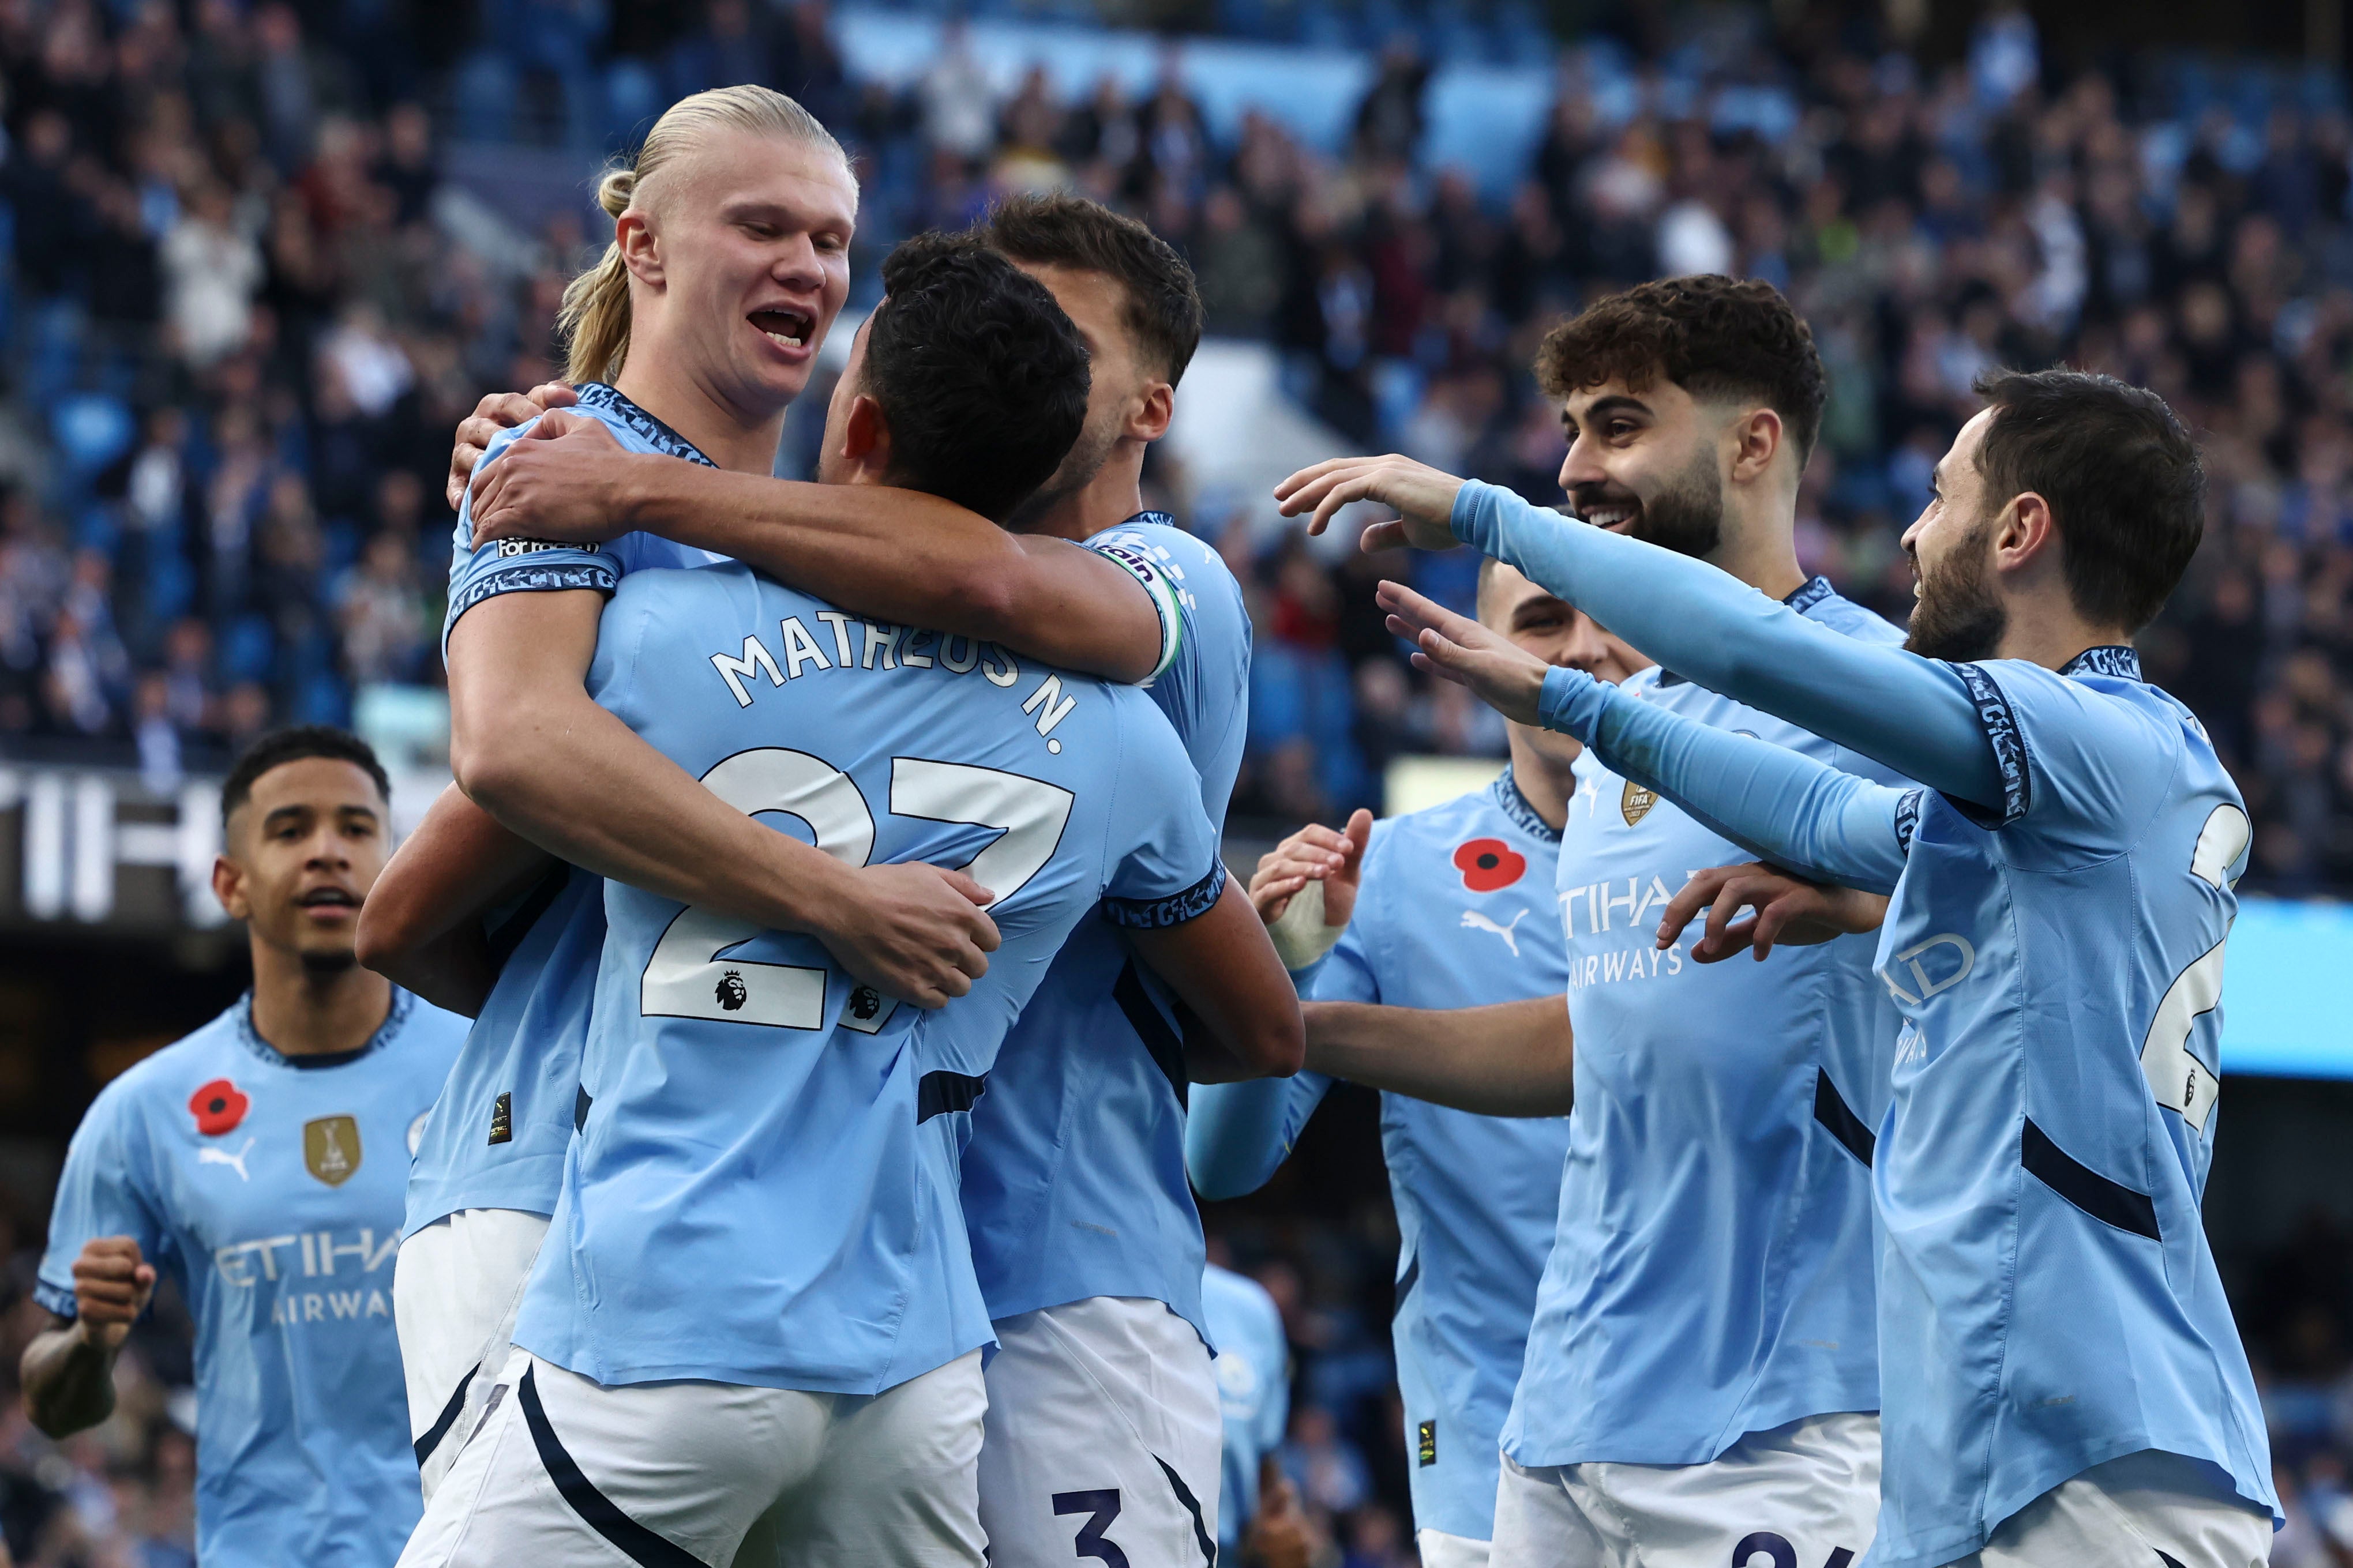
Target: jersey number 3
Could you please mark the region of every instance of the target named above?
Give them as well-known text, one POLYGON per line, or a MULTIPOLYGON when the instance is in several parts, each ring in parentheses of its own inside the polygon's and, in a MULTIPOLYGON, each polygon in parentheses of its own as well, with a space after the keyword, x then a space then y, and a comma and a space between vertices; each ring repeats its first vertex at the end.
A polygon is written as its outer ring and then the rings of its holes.
MULTIPOLYGON (((2228 934, 2182 971, 2162 996, 2145 1039, 2139 1060, 2158 1104, 2178 1111, 2202 1135, 2218 1096, 2218 1079, 2189 1048, 2189 1037, 2198 1019, 2220 1005, 2228 934)), ((2239 807, 2227 804, 2214 807, 2203 826, 2193 855, 2191 873, 2220 891, 2227 889, 2229 869, 2246 849, 2251 838, 2250 820, 2239 807)))
MULTIPOLYGON (((824 968, 719 959, 719 954, 760 934, 756 926, 690 907, 674 918, 654 948, 641 977, 640 1013, 806 1030, 825 1026, 827 972, 824 968)), ((999 770, 917 758, 892 759, 890 809, 893 816, 1001 829, 999 836, 962 868, 1002 903, 1045 867, 1060 842, 1075 797, 1059 786, 999 770)), ((712 768, 701 782, 721 799, 748 815, 776 811, 798 817, 810 827, 818 848, 855 868, 868 864, 875 838, 874 815, 850 776, 812 754, 786 748, 763 748, 734 753, 712 768)), ((897 1005, 860 986, 842 1013, 842 1026, 870 1034, 881 1029, 897 1005)))

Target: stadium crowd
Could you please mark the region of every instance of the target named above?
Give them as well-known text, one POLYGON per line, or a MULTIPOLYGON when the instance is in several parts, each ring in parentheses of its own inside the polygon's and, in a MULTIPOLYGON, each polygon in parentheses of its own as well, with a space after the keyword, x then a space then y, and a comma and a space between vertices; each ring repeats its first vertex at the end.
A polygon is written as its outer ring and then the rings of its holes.
MULTIPOLYGON (((1525 371, 1542 329, 1585 298, 1655 274, 1725 270, 1778 283, 1813 323, 1834 384, 1802 506, 1806 563, 1863 601, 1899 615, 1910 587, 1897 540, 1987 364, 2077 362, 2157 387, 2206 436, 2211 526, 2193 580, 2145 644, 2157 678, 2204 716, 2258 820, 2253 885, 2295 893, 2353 886, 2353 128, 2284 102, 2261 124, 2132 94, 2111 77, 2044 74, 2013 17, 1965 62, 1931 69, 1844 33, 1754 39, 1716 66, 1725 79, 1785 81, 1804 111, 1778 142, 1669 116, 1654 95, 1625 123, 1603 123, 1565 55, 1559 106, 1524 183, 1498 206, 1457 174, 1415 170, 1424 68, 1409 48, 1390 53, 1343 157, 1324 158, 1254 115, 1237 145, 1219 145, 1179 88, 1059 102, 1040 75, 1002 103, 956 55, 903 94, 847 79, 816 0, 776 14, 716 0, 700 25, 668 26, 651 7, 613 6, 609 28, 501 26, 471 55, 370 9, 0 3, 5 133, 5 413, 0 445, 0 739, 39 754, 128 756, 165 780, 281 721, 347 721, 362 689, 435 683, 448 518, 440 498, 450 430, 481 392, 552 376, 555 307, 586 238, 569 219, 522 235, 489 223, 440 173, 490 79, 564 105, 586 58, 628 66, 655 105, 744 70, 804 98, 864 159, 866 260, 906 232, 970 221, 997 192, 1066 183, 1145 216, 1195 263, 1215 333, 1272 342, 1294 393, 1353 445, 1387 446, 1553 500, 1561 438, 1525 371)), ((1377 800, 1382 763, 1404 752, 1501 752, 1501 724, 1456 688, 1420 682, 1381 626, 1371 586, 1393 570, 1237 525, 1169 463, 1151 476, 1171 509, 1223 547, 1251 590, 1259 638, 1241 810, 1297 822, 1377 800)), ((1283 1306, 1298 1396, 1285 1462, 1331 1561, 1377 1568, 1411 1557, 1385 1332, 1394 1235, 1381 1203, 1303 1220, 1269 1205, 1225 1217, 1228 1247, 1283 1306)), ((164 1564, 192 1562, 185 1334, 170 1317, 141 1331, 118 1415, 101 1430, 52 1446, 26 1423, 12 1373, 35 1319, 17 1254, 0 1360, 0 1527, 20 1563, 164 1564)), ((2342 1244, 2308 1238, 2267 1268, 2295 1308, 2247 1326, 2269 1364, 2279 1451, 2298 1489, 2276 1563, 2353 1563, 2346 1279, 2309 1268, 2342 1244)), ((1430 556, 1412 574, 1440 598, 1468 599, 1468 561, 1430 556)))

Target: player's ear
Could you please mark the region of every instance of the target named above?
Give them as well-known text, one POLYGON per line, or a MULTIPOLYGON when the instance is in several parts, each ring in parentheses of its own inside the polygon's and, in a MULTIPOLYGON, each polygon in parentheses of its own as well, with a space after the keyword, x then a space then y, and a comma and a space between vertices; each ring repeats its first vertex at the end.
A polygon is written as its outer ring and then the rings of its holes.
POLYGON ((250 917, 250 903, 245 891, 245 870, 225 854, 216 857, 211 876, 212 888, 216 897, 230 919, 241 921, 250 917))
POLYGON ((1770 408, 1754 408, 1739 417, 1735 424, 1736 448, 1732 467, 1732 479, 1738 483, 1753 482, 1764 475, 1781 448, 1785 433, 1779 415, 1770 408))
POLYGON ((659 285, 664 279, 657 239, 647 213, 632 208, 624 212, 616 223, 615 243, 631 274, 638 279, 650 285, 659 285))
POLYGON ((873 397, 862 395, 854 399, 844 424, 841 456, 849 462, 879 472, 888 471, 890 458, 890 432, 881 406, 873 397))
POLYGON ((1125 437, 1149 443, 1160 439, 1166 432, 1173 419, 1175 389, 1166 381, 1151 382, 1137 403, 1132 406, 1123 434, 1125 437))
POLYGON ((1997 565, 2007 571, 2021 569, 2033 563, 2047 561, 2055 567, 2060 560, 2056 524, 2047 500, 2036 492, 2027 490, 2011 499, 1995 522, 1993 544, 1997 565))

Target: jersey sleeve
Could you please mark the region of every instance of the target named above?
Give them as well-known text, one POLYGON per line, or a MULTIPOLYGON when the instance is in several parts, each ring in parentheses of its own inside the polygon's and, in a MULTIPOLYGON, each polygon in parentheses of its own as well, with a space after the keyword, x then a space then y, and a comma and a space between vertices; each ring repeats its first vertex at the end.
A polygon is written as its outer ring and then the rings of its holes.
POLYGON ((1498 488, 1473 480, 1459 491, 1451 521, 1457 538, 1513 565, 1679 676, 1799 726, 1958 799, 1990 805, 2003 801, 2005 783, 1987 740, 1978 701, 1951 664, 1853 637, 1822 626, 1705 563, 1562 517, 1498 488))
POLYGON ((1134 576, 1147 594, 1158 617, 1161 645, 1153 668, 1145 678, 1146 684, 1166 673, 1176 662, 1186 639, 1187 610, 1177 581, 1155 556, 1148 539, 1133 529, 1116 528, 1092 536, 1083 545, 1134 576))
POLYGON ((34 1295, 42 1306, 68 1320, 78 1315, 72 1268, 85 1244, 96 1238, 126 1236, 137 1243, 143 1259, 162 1270, 168 1261, 169 1237, 143 1180, 150 1166, 140 1136, 135 1107, 119 1080, 112 1091, 100 1095, 71 1140, 53 1205, 47 1247, 38 1271, 34 1295))
POLYGON ((1879 893, 1890 893, 1902 874, 1917 811, 1916 792, 1873 783, 1754 737, 1717 730, 1647 703, 1581 671, 1556 668, 1546 674, 1538 714, 1547 727, 1577 735, 1616 772, 1664 795, 1709 829, 1770 861, 1813 879, 1879 893))
POLYGON ((1263 1185, 1291 1153, 1302 1131, 1335 1080, 1319 1073, 1302 1071, 1284 1079, 1257 1079, 1230 1083, 1193 1085, 1189 1093, 1187 1131, 1187 1168, 1194 1185, 1208 1198, 1219 1200, 1240 1196, 1263 1185))
POLYGON ((1955 806, 1981 826, 1997 830, 2019 826, 2068 859, 2113 855, 2129 847, 2145 821, 2154 813, 2179 764, 2179 729, 2148 710, 2026 660, 2004 659, 1953 667, 1971 691, 1989 743, 2000 767, 2005 787, 1999 810, 1956 798, 1955 806))
POLYGON ((1216 829, 1202 808, 1189 760, 1163 715, 1141 698, 1121 715, 1123 754, 1113 799, 1103 917, 1113 924, 1135 929, 1156 929, 1185 923, 1208 911, 1221 897, 1227 879, 1216 829))
MULTIPOLYGON (((446 660, 449 635, 462 614, 488 600, 509 592, 543 592, 587 589, 610 595, 625 570, 607 545, 512 538, 473 545, 470 482, 453 534, 453 560, 441 641, 446 660)), ((529 423, 494 437, 475 471, 477 479, 533 426, 529 423)))

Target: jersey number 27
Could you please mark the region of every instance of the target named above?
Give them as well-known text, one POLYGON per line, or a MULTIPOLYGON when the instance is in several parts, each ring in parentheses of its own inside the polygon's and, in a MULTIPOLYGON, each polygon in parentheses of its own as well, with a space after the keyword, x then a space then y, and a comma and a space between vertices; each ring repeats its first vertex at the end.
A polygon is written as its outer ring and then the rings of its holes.
MULTIPOLYGON (((825 1024, 827 969, 719 959, 719 954, 760 934, 756 926, 690 907, 674 918, 657 943, 641 975, 640 1013, 816 1031, 825 1024)), ((1003 903, 1046 866, 1060 839, 1075 797, 1059 786, 1000 770, 912 757, 892 758, 890 812, 900 816, 998 828, 1000 835, 962 868, 1003 903)), ((748 815, 776 811, 798 817, 812 829, 816 847, 856 868, 868 864, 875 836, 874 815, 849 775, 809 752, 782 748, 761 748, 735 753, 711 768, 701 782, 722 800, 748 815)), ((868 1034, 880 1030, 897 1006, 888 998, 855 994, 842 1015, 842 1026, 868 1034)))

